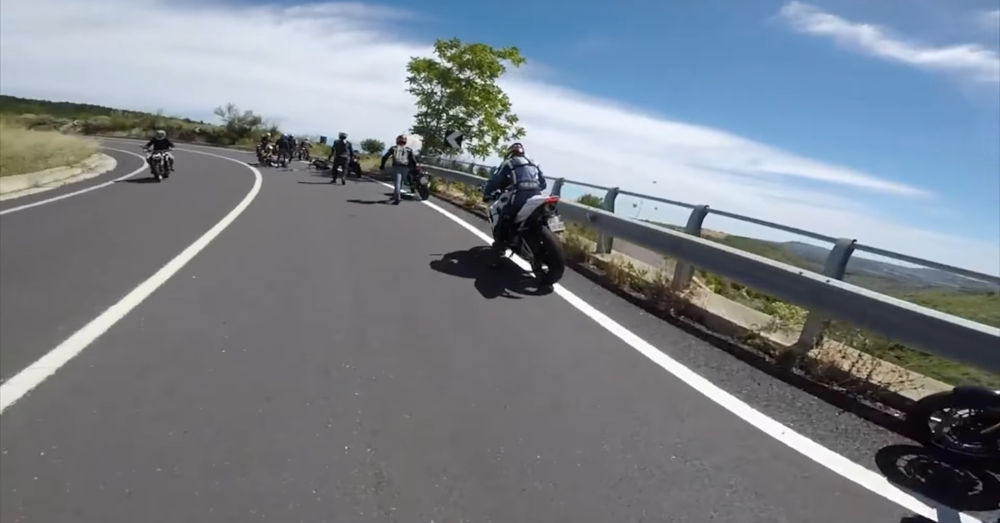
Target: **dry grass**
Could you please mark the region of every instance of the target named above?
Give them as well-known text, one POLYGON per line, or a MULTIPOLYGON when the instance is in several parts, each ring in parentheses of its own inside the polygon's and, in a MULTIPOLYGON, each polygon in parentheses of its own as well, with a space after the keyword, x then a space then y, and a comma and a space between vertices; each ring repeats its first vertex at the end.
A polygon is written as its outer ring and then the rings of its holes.
POLYGON ((83 161, 97 152, 97 143, 91 140, 62 134, 54 131, 34 131, 0 120, 0 176, 9 176, 37 172, 52 168, 73 165, 83 161))

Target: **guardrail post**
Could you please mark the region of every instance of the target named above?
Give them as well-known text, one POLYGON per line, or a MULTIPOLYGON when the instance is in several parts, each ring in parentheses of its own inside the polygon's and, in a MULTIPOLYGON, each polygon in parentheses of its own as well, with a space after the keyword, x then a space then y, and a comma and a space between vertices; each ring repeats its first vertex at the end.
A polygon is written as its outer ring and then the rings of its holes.
MULTIPOLYGON (((684 291, 689 286, 694 274, 694 267, 688 263, 680 260, 676 260, 675 270, 671 282, 671 289, 677 292, 684 291)), ((709 212, 709 205, 701 205, 693 208, 684 231, 686 234, 701 238, 703 223, 709 212)))
POLYGON ((561 196, 561 190, 565 182, 565 178, 559 178, 554 181, 550 194, 552 196, 561 196))
MULTIPOLYGON (((597 241, 597 253, 602 254, 609 254, 612 250, 614 238, 606 234, 603 230, 599 230, 599 235, 597 241)), ((615 213, 615 202, 619 192, 619 187, 609 188, 602 202, 602 209, 611 213, 615 213)))
MULTIPOLYGON (((817 311, 809 311, 799 338, 792 349, 793 355, 801 356, 813 349, 821 341, 823 333, 829 324, 829 319, 817 311)), ((824 264, 823 275, 838 280, 844 280, 848 263, 855 249, 856 239, 839 238, 830 251, 824 264)))

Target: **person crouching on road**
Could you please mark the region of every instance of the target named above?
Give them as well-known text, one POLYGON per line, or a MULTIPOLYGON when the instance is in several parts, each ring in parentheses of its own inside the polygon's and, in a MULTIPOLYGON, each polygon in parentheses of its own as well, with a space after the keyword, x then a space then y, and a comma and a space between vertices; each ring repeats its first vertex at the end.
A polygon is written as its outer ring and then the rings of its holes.
MULTIPOLYGON (((400 201, 400 194, 402 182, 409 169, 416 168, 417 164, 414 154, 411 148, 406 145, 407 141, 406 136, 400 135, 396 139, 396 145, 390 147, 381 160, 380 170, 385 171, 387 161, 391 158, 393 162, 389 173, 393 176, 394 184, 394 190, 392 201, 394 205, 398 205, 400 201)), ((410 191, 414 190, 411 186, 410 191)))
MULTIPOLYGON (((166 132, 162 130, 157 130, 154 137, 142 148, 148 152, 151 148, 153 152, 164 152, 166 156, 169 171, 174 171, 174 157, 169 151, 175 148, 174 144, 166 137, 166 132)), ((147 157, 147 163, 151 163, 151 158, 147 157)))
POLYGON ((338 176, 338 167, 341 167, 342 177, 342 185, 346 185, 346 177, 350 166, 350 162, 355 154, 352 144, 347 139, 347 133, 341 131, 336 139, 331 146, 331 151, 329 160, 332 160, 332 178, 331 183, 336 183, 338 176))

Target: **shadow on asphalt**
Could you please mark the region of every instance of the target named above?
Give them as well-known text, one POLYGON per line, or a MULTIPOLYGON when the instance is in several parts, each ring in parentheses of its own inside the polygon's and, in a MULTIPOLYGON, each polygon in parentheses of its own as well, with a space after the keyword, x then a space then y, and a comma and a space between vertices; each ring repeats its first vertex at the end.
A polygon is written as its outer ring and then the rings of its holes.
MULTIPOLYGON (((890 445, 879 450, 875 457, 876 465, 889 481, 899 487, 958 511, 985 512, 1000 510, 1000 477, 986 468, 959 461, 936 449, 912 445, 890 445)), ((959 521, 958 515, 939 508, 939 521, 959 521)), ((900 523, 916 523, 927 520, 914 516, 918 519, 905 519, 900 523)))
MULTIPOLYGON (((391 200, 386 199, 380 200, 370 200, 352 199, 348 199, 347 202, 352 203, 366 205, 385 205, 389 204, 391 200)), ((303 181, 299 183, 304 183, 303 181)))
POLYGON ((155 183, 159 183, 157 179, 152 176, 141 178, 133 178, 122 180, 117 181, 116 183, 125 183, 140 184, 155 183))
POLYGON ((453 252, 442 255, 440 259, 431 261, 429 265, 435 271, 456 277, 472 279, 478 292, 486 299, 494 299, 500 297, 511 299, 521 299, 521 296, 540 296, 550 294, 553 288, 539 288, 533 276, 525 272, 509 259, 505 259, 495 267, 490 266, 495 258, 487 245, 466 250, 453 252))

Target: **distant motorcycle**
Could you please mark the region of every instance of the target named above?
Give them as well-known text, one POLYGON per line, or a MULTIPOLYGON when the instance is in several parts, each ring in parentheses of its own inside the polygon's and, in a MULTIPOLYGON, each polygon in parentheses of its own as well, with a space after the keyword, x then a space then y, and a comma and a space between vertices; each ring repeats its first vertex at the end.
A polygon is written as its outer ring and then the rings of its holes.
POLYGON ((301 161, 310 161, 311 157, 310 153, 307 147, 301 145, 297 150, 297 159, 301 161))
POLYGON ((976 386, 958 386, 951 390, 929 395, 916 402, 906 420, 924 441, 957 457, 977 460, 1000 461, 1000 390, 976 386))
MULTIPOLYGON (((565 255, 557 234, 566 230, 556 209, 560 197, 539 195, 529 199, 515 217, 505 240, 504 245, 529 263, 540 285, 551 286, 558 282, 564 274, 566 265, 565 255)), ((504 209, 513 199, 514 191, 508 190, 498 194, 484 195, 489 203, 488 216, 491 229, 495 235, 496 228, 504 209)))
POLYGON ((152 173, 157 182, 161 182, 164 178, 168 178, 170 170, 169 169, 166 152, 162 151, 155 151, 150 153, 147 159, 152 173))
POLYGON ((360 179, 362 176, 362 170, 360 162, 357 155, 351 157, 348 168, 348 174, 360 179))

